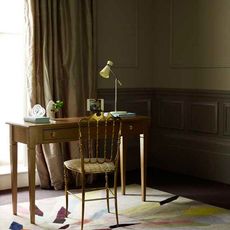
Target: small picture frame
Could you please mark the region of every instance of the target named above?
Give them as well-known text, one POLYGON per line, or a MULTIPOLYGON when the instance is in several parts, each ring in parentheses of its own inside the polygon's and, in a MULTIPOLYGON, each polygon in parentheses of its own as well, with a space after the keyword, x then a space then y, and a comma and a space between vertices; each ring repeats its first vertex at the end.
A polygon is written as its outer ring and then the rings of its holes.
POLYGON ((104 111, 104 99, 87 99, 87 111, 94 112, 104 111))

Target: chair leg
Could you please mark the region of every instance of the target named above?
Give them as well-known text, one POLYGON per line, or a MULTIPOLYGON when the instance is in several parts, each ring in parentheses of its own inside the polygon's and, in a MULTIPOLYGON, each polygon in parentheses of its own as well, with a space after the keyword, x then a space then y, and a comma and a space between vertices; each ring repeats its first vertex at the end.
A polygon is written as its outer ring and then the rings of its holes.
POLYGON ((82 209, 81 224, 81 230, 83 230, 84 220, 84 216, 85 202, 85 175, 83 174, 81 174, 82 191, 82 209))
POLYGON ((117 173, 115 170, 114 175, 114 194, 115 208, 116 220, 118 226, 119 224, 118 214, 118 210, 117 195, 117 173))
POLYGON ((105 175, 105 183, 106 193, 107 207, 108 213, 110 213, 109 198, 109 189, 108 180, 108 176, 106 172, 105 175))
POLYGON ((67 218, 68 212, 68 194, 69 196, 68 191, 68 170, 64 165, 64 178, 65 192, 65 202, 66 204, 65 215, 67 218))

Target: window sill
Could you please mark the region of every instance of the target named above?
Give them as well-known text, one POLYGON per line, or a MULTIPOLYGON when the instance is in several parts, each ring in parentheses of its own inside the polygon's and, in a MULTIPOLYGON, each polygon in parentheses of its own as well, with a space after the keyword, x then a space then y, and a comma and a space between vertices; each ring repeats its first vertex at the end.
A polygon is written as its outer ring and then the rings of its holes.
MULTIPOLYGON (((0 186, 0 190, 7 190, 11 188, 11 170, 9 165, 4 165, 6 166, 0 166, 0 182, 1 180, 0 186)), ((18 164, 17 183, 17 187, 28 187, 28 168, 23 165, 18 164)), ((39 185, 40 184, 39 179, 37 174, 36 172, 35 181, 35 185, 39 185)))
MULTIPOLYGON (((10 165, 4 165, 0 166, 0 176, 3 175, 7 175, 11 174, 11 170, 10 165)), ((18 173, 24 173, 28 172, 28 168, 25 166, 21 164, 19 164, 18 167, 18 173)))

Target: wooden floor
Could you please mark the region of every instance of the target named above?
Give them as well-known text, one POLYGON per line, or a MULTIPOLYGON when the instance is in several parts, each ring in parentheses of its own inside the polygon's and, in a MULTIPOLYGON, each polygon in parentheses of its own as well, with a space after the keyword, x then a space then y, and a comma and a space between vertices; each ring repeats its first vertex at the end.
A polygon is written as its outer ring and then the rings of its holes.
MULTIPOLYGON (((220 183, 212 181, 205 180, 188 176, 164 171, 157 169, 149 168, 147 175, 147 185, 150 187, 177 195, 189 198, 220 207, 230 209, 230 185, 220 183)), ((41 199, 51 197, 64 195, 64 191, 62 190, 57 191, 53 190, 47 190, 41 189, 37 186, 36 193, 36 199, 41 199)), ((139 170, 127 172, 127 184, 140 183, 140 175, 139 170)), ((11 203, 11 194, 10 190, 6 191, 0 191, 0 205, 7 204, 11 203)), ((19 189, 18 196, 18 201, 21 202, 28 201, 28 188, 19 189)))
POLYGON ((152 169, 148 171, 148 186, 153 187, 156 189, 169 192, 173 194, 189 198, 209 204, 228 209, 230 209, 230 185, 202 179, 189 176, 152 169))

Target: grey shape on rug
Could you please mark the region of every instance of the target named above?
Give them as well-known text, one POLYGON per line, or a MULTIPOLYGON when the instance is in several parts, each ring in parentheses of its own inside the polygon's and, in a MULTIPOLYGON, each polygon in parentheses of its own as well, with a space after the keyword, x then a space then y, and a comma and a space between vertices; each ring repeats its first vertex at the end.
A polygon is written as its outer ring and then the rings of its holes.
POLYGON ((164 200, 159 202, 159 203, 161 206, 165 204, 169 203, 179 198, 179 197, 180 196, 176 195, 174 196, 173 196, 164 200))
POLYGON ((121 227, 125 227, 139 224, 141 223, 129 223, 127 224, 121 224, 109 226, 110 229, 113 229, 121 227))

